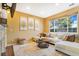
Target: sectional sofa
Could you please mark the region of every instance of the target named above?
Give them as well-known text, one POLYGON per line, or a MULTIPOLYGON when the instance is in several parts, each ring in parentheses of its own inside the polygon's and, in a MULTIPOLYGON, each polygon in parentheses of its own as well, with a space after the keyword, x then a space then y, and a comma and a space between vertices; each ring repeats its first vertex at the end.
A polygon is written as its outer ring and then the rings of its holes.
MULTIPOLYGON (((79 42, 78 44, 79 40, 79 35, 77 35, 79 34, 75 35, 75 40, 73 40, 78 42, 74 42, 63 40, 61 37, 61 39, 56 36, 57 37, 52 38, 48 38, 51 43, 55 44, 55 50, 58 51, 59 51, 71 56, 79 56, 79 42)), ((70 36, 71 36, 71 35, 67 35, 70 36)), ((68 40, 70 39, 69 37, 68 40)), ((72 37, 73 37, 74 36, 72 36, 72 37)))

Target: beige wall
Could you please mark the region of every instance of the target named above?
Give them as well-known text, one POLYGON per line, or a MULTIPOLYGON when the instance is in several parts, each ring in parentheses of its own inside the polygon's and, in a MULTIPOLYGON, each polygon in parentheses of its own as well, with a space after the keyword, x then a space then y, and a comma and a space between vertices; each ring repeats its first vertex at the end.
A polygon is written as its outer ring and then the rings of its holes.
POLYGON ((32 37, 36 36, 38 33, 43 32, 43 22, 42 18, 35 16, 23 13, 19 12, 16 11, 13 18, 10 17, 10 14, 8 14, 7 25, 8 23, 7 34, 7 43, 9 44, 13 42, 11 41, 13 41, 17 38, 25 38, 27 40, 32 37), (19 30, 20 26, 19 21, 21 16, 26 17, 27 20, 27 17, 31 17, 35 20, 33 21, 38 20, 40 24, 39 28, 40 26, 40 31, 31 30, 21 31, 20 32, 20 28, 19 30))

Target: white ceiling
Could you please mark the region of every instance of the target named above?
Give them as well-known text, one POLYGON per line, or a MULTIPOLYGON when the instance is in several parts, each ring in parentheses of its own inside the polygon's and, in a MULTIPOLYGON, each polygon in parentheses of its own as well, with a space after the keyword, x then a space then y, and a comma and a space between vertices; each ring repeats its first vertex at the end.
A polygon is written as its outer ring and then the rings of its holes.
POLYGON ((17 3, 16 10, 21 12, 26 13, 37 16, 44 18, 55 14, 66 10, 74 7, 79 5, 78 3, 74 3, 74 5, 70 6, 69 5, 73 3, 58 3, 60 4, 56 3, 17 3))

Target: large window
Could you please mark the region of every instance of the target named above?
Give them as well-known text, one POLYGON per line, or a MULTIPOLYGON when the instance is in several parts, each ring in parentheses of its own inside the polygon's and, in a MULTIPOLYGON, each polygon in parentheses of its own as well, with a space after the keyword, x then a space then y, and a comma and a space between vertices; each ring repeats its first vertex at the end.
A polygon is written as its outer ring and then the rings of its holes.
POLYGON ((77 32, 77 15, 73 15, 69 17, 68 24, 68 31, 71 32, 77 32))
POLYGON ((70 16, 61 18, 53 20, 51 20, 49 24, 50 24, 50 32, 77 32, 77 15, 72 15, 70 16))
POLYGON ((64 18, 62 18, 56 21, 55 22, 55 27, 54 25, 55 29, 55 32, 67 32, 67 21, 66 20, 68 19, 64 18))

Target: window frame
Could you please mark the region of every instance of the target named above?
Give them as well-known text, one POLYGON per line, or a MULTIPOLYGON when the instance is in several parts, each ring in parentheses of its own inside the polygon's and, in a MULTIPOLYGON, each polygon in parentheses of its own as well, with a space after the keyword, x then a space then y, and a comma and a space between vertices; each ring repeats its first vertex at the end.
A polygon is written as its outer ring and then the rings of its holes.
MULTIPOLYGON (((67 29, 69 33, 78 33, 78 13, 70 15, 69 15, 68 19, 72 16, 77 15, 77 32, 69 32, 69 30, 67 29)), ((68 26, 67 26, 68 28, 70 27, 68 26)))
MULTIPOLYGON (((51 19, 49 22, 49 29, 48 29, 50 33, 71 33, 78 34, 78 25, 79 19, 78 21, 79 14, 78 13, 74 13, 76 14, 73 14, 66 16, 59 18, 55 19, 51 19), (63 18, 67 18, 67 32, 55 32, 55 28, 54 27, 54 32, 51 32, 50 29, 50 21, 52 21, 62 19, 63 18), (69 29, 68 22, 69 18, 74 15, 77 15, 77 32, 69 32, 68 27, 69 29)), ((55 21, 54 24, 55 26, 55 21)))

